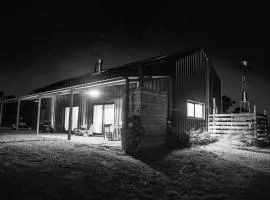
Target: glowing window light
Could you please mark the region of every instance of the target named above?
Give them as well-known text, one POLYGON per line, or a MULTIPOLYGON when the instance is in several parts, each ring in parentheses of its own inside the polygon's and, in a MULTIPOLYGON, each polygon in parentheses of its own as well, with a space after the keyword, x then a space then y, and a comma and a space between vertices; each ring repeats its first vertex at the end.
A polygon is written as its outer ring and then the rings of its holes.
POLYGON ((204 105, 203 103, 187 102, 187 117, 197 118, 204 119, 204 105))
POLYGON ((187 104, 187 116, 190 117, 194 117, 194 111, 195 113, 194 108, 194 104, 189 102, 187 104))
POLYGON ((201 104, 195 104, 195 117, 198 118, 203 118, 203 105, 201 104))
POLYGON ((88 91, 87 94, 92 97, 96 98, 100 96, 100 91, 95 89, 88 91))

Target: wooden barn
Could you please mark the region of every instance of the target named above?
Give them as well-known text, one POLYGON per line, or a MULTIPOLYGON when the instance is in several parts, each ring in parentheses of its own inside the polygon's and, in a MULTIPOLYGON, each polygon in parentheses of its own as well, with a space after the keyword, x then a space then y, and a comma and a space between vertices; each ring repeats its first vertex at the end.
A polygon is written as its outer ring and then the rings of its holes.
POLYGON ((24 121, 39 132, 40 125, 45 122, 50 122, 54 127, 54 132, 69 132, 69 139, 71 131, 82 126, 92 130, 94 135, 107 136, 103 138, 109 140, 121 140, 124 150, 129 148, 129 138, 139 137, 140 148, 164 144, 168 129, 179 135, 191 129, 207 127, 208 117, 215 109, 218 114, 221 109, 221 82, 203 49, 183 52, 177 54, 167 55, 143 60, 104 70, 100 59, 94 73, 60 81, 36 90, 32 94, 1 102, 0 126, 10 126, 12 119, 8 119, 10 107, 16 105, 16 113, 13 113, 13 123, 19 128, 20 121, 24 121), (212 105, 215 98, 216 105, 212 105), (111 135, 105 135, 108 131, 111 135))

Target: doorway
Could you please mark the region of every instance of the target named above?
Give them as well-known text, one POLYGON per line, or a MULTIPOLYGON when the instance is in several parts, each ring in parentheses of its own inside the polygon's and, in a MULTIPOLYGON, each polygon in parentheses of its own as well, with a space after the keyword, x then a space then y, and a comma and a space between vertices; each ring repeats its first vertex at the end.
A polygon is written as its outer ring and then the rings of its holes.
POLYGON ((114 104, 97 104, 93 106, 93 123, 94 133, 101 134, 105 133, 104 132, 104 125, 107 126, 112 126, 114 123, 114 104))
MULTIPOLYGON (((72 131, 74 128, 78 128, 78 121, 79 107, 73 107, 72 120, 72 131)), ((70 114, 69 109, 70 111, 69 107, 65 107, 65 122, 64 127, 65 131, 68 131, 69 121, 69 112, 70 114)))

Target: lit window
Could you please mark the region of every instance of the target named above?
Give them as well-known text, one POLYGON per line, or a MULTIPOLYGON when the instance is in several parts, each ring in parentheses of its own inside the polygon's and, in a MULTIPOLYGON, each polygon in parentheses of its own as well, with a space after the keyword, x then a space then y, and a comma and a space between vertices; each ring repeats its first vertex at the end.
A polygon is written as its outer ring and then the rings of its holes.
POLYGON ((187 116, 190 117, 203 119, 204 117, 204 104, 200 103, 193 102, 189 101, 188 103, 187 101, 187 116))
POLYGON ((198 118, 203 118, 203 105, 201 104, 195 104, 195 117, 198 118))
POLYGON ((195 112, 194 104, 189 102, 187 104, 187 116, 190 117, 194 117, 194 110, 195 112))

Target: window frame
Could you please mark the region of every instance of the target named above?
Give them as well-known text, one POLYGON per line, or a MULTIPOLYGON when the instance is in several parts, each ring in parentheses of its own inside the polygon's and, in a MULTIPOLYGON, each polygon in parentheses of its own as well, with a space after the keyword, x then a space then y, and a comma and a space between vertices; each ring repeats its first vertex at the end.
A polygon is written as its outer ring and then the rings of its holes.
POLYGON ((187 100, 186 107, 187 107, 186 110, 186 115, 188 119, 194 119, 205 120, 205 103, 195 101, 189 100, 187 100), (202 107, 202 117, 196 117, 196 105, 201 105, 202 107), (193 112, 193 116, 188 116, 188 103, 193 104, 193 110, 194 108, 193 112))

